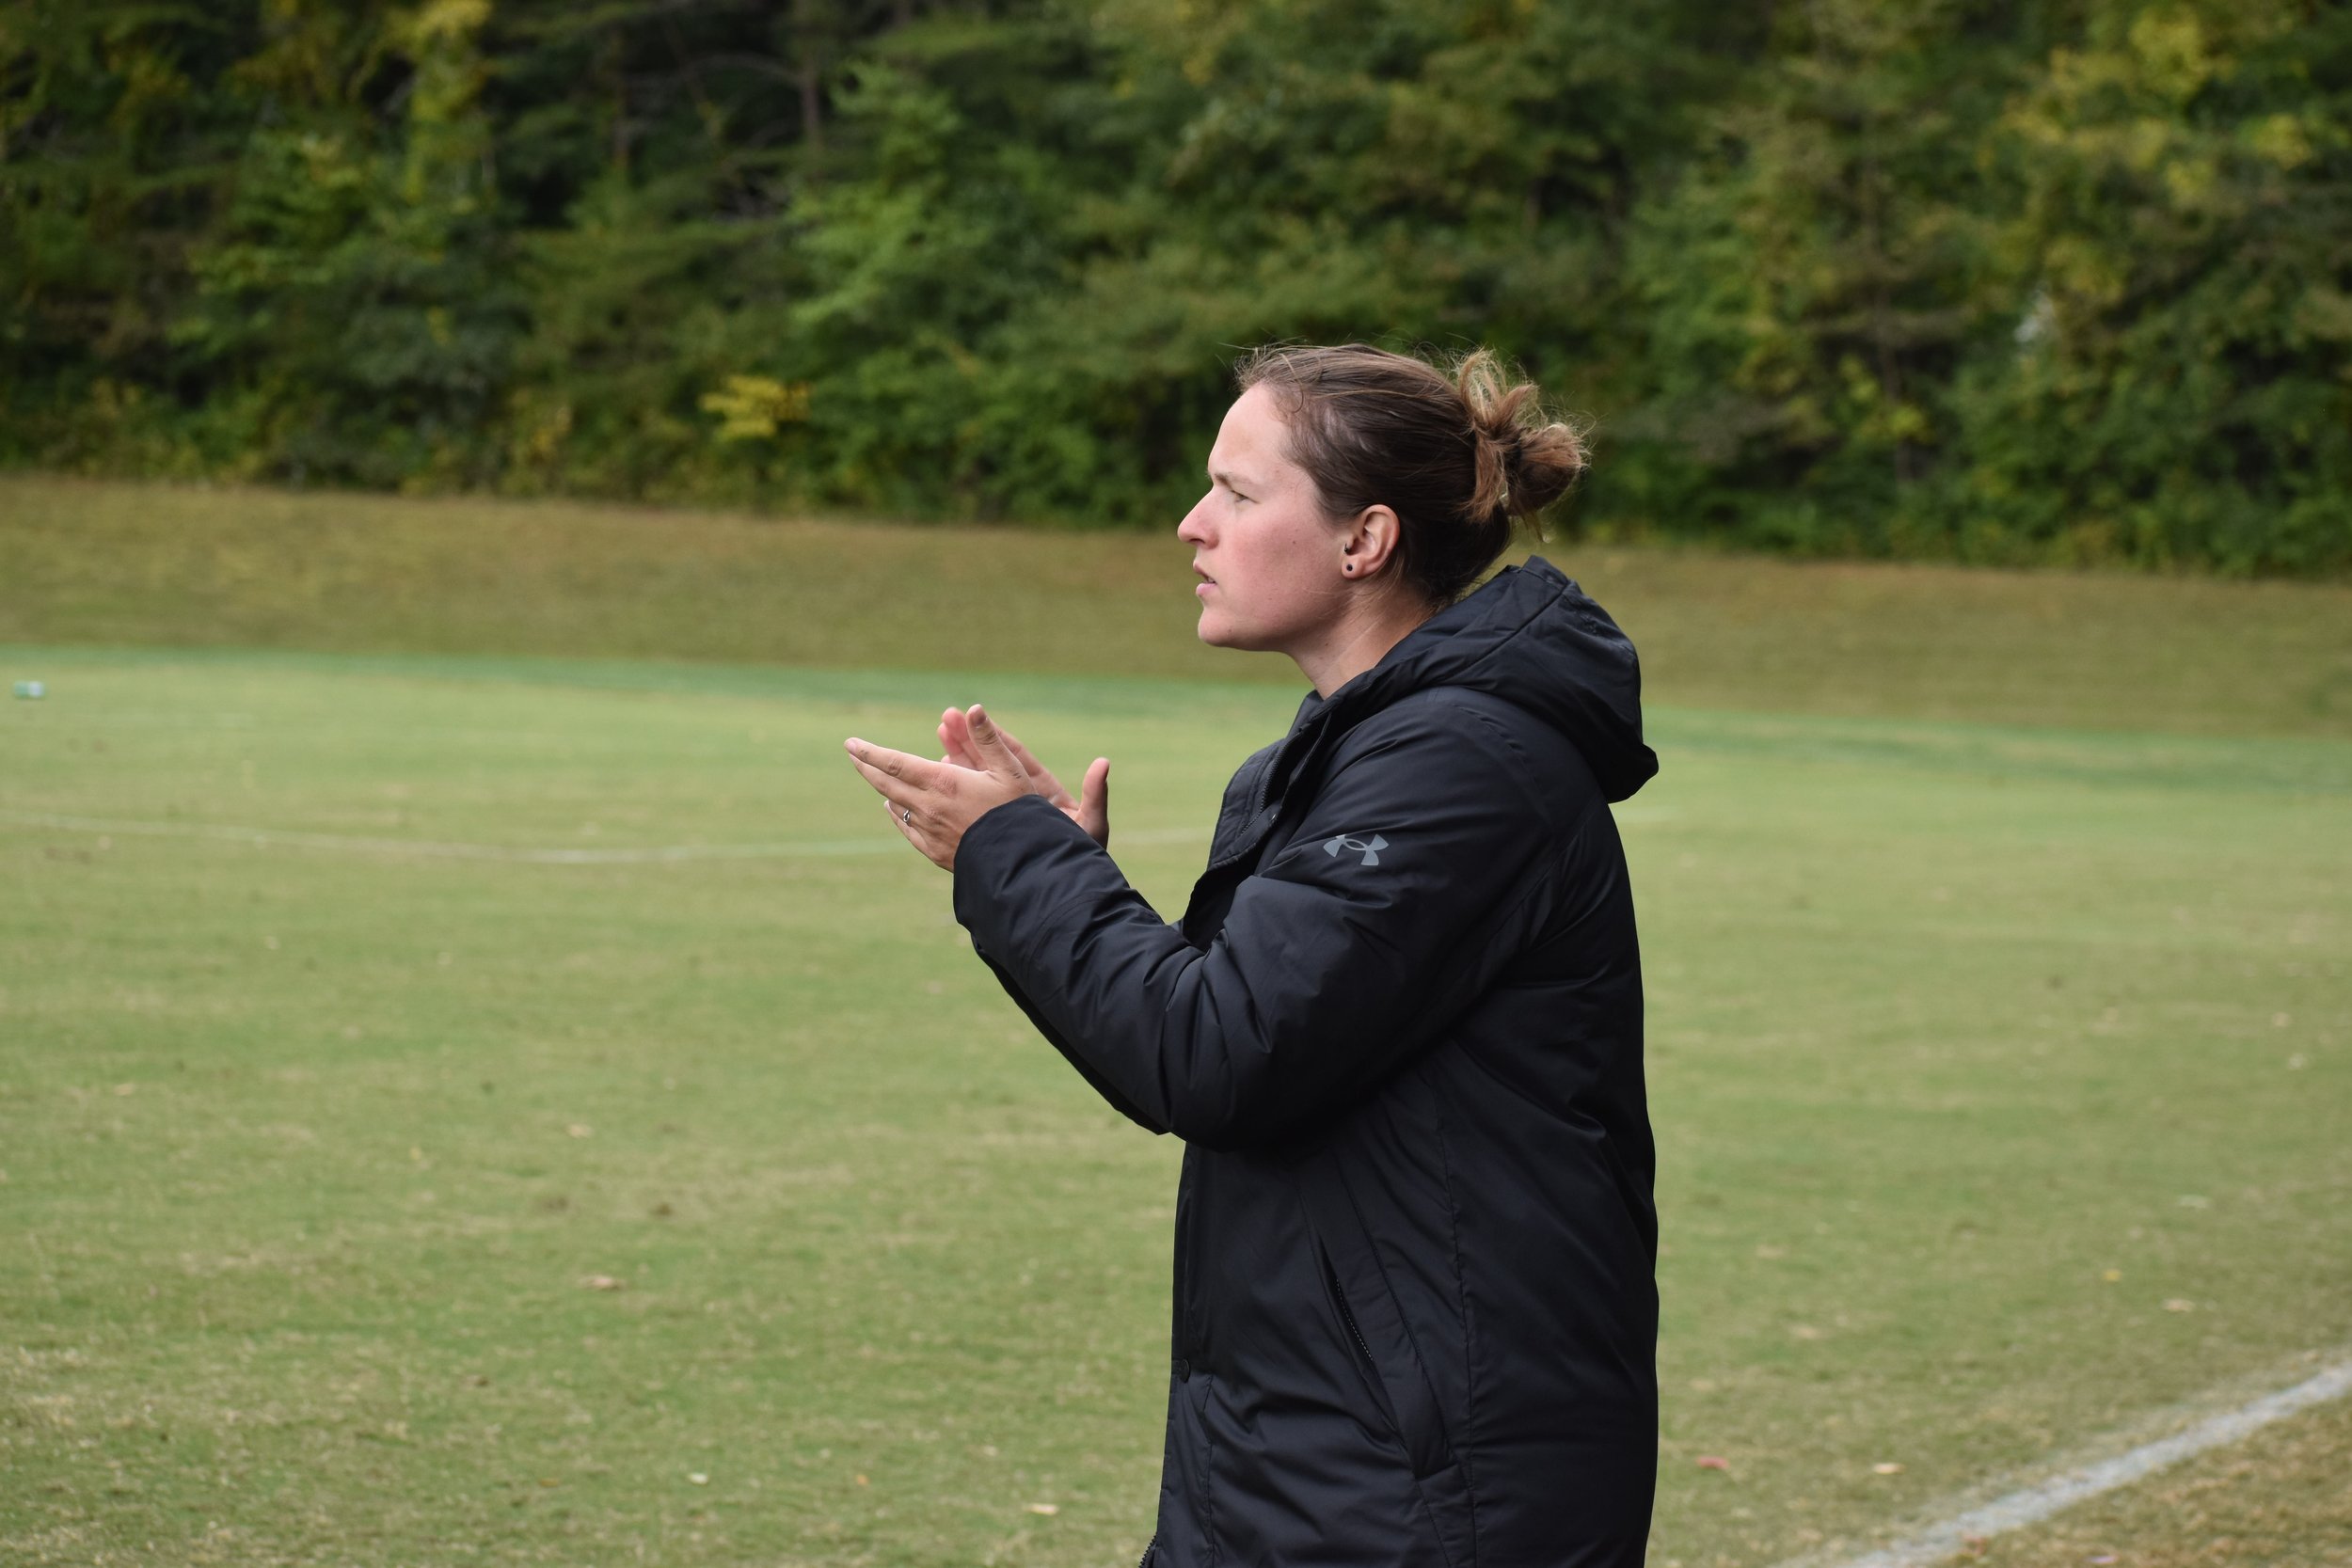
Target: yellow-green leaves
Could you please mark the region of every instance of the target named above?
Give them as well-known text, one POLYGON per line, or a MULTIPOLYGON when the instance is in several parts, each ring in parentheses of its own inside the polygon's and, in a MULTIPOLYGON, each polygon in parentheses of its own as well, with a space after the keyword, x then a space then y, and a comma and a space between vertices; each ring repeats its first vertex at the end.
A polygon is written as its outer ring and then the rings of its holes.
POLYGON ((766 376, 735 374, 727 376, 723 389, 704 395, 698 405, 721 418, 718 439, 728 442, 774 438, 783 424, 803 422, 808 416, 810 389, 806 382, 787 384, 766 376))

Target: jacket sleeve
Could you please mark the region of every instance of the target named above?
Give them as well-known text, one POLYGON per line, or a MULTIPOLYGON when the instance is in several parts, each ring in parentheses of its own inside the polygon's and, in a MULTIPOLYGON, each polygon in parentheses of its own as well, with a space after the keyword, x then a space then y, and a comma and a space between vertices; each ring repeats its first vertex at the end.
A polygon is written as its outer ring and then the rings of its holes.
POLYGON ((1239 885, 1223 927, 1204 951, 1162 921, 1099 847, 1059 812, 1034 796, 993 809, 974 824, 958 848, 955 910, 978 949, 1052 1040, 1113 1104, 1144 1125, 1217 1148, 1271 1143, 1361 1097, 1406 1062, 1494 979, 1534 929, 1551 856, 1520 770, 1527 760, 1467 717, 1368 739, 1359 731, 1284 850, 1239 885))

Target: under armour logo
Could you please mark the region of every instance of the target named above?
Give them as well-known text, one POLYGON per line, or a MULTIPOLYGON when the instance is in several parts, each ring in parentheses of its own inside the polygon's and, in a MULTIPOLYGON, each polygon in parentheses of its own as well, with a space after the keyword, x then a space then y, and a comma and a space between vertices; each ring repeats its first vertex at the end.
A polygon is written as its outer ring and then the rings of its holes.
POLYGON ((1343 848, 1362 854, 1361 863, 1367 866, 1377 865, 1379 862, 1377 851, 1387 847, 1388 841, 1376 833, 1369 841, 1351 835, 1340 835, 1326 841, 1323 846, 1327 855, 1336 857, 1343 848))

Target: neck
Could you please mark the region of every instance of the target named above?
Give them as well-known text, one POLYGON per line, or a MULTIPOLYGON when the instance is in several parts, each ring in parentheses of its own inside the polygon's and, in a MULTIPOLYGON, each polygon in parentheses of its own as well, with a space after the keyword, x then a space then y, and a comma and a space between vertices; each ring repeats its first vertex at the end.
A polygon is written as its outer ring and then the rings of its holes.
POLYGON ((1395 645, 1434 613, 1432 607, 1386 594, 1362 594, 1363 605, 1350 605, 1334 624, 1319 632, 1308 644, 1286 650, 1320 697, 1327 698, 1353 678, 1375 666, 1395 645))

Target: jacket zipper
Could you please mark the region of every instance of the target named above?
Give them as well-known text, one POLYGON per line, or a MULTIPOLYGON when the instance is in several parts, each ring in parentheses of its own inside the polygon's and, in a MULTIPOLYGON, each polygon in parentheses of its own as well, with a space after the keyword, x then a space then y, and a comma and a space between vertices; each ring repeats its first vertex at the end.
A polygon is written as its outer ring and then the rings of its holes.
POLYGON ((1198 1272, 1193 1244, 1199 1197, 1192 1185, 1194 1151, 1186 1148, 1180 1172, 1173 1286, 1175 1296, 1175 1324, 1179 1342, 1173 1352, 1188 1363, 1199 1354, 1199 1324, 1192 1306, 1198 1272))
MULTIPOLYGON (((1271 803, 1276 779, 1276 767, 1282 759, 1279 749, 1277 754, 1268 759, 1258 784, 1256 804, 1249 813, 1251 821, 1262 815, 1271 803)), ((1263 847, 1262 837, 1210 863, 1204 869, 1204 875, 1222 869, 1246 858, 1252 850, 1263 847)))
POLYGON ((1325 1260, 1327 1281, 1341 1316, 1356 1346, 1361 1354, 1368 1368, 1377 1374, 1377 1364, 1348 1303, 1336 1273, 1336 1269, 1327 1257, 1325 1260))
POLYGON ((1149 1568, 1156 1548, 1157 1536, 1156 1532, 1148 1544, 1138 1560, 1137 1568, 1149 1568))

